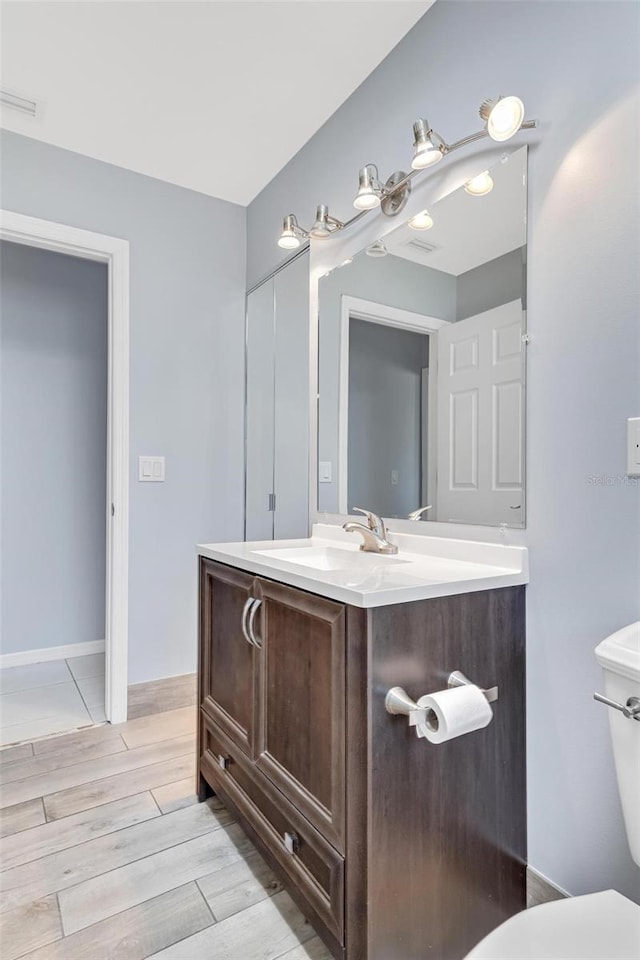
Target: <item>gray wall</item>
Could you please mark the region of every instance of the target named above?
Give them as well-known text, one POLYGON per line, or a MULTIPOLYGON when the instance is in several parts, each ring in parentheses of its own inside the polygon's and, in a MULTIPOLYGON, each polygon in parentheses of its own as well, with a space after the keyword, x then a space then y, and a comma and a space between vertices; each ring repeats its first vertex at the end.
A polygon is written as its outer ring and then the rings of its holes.
POLYGON ((108 278, 106 265, 2 241, 0 245, 0 263, 1 505, 0 509, 2 652, 7 653, 103 639, 105 626, 107 359, 107 328, 108 278))
POLYGON ((332 462, 332 482, 319 484, 318 489, 319 511, 338 513, 338 429, 341 296, 348 295, 450 321, 456 320, 456 277, 394 256, 375 259, 362 254, 354 258, 353 262, 335 271, 320 281, 319 319, 319 427, 318 438, 319 460, 332 462))
POLYGON ((526 256, 526 248, 520 248, 495 259, 457 276, 457 320, 461 320, 518 299, 524 299, 525 277, 524 257, 526 256))
POLYGON ((245 209, 12 133, 2 132, 2 206, 7 209, 127 239, 131 244, 130 542, 129 683, 194 671, 196 664, 196 542, 242 539, 243 487, 243 390, 245 209), (137 483, 137 455, 166 455, 166 483, 137 483))
POLYGON ((404 517, 421 505, 421 396, 422 368, 428 366, 429 336, 353 318, 349 325, 349 438, 348 461, 348 508, 365 505, 383 517, 404 517), (392 484, 391 473, 398 470, 398 483, 392 484))
POLYGON ((640 617, 638 485, 625 483, 625 419, 640 413, 638 302, 639 298, 638 169, 638 5, 624 2, 474 2, 437 2, 394 51, 253 202, 248 213, 248 276, 256 279, 282 258, 275 241, 282 215, 293 209, 306 224, 318 202, 328 202, 335 217, 349 216, 358 168, 372 158, 384 174, 407 164, 414 117, 424 115, 451 141, 477 128, 477 106, 484 97, 512 91, 524 98, 529 115, 541 118, 540 130, 525 136, 531 147, 529 168, 528 325, 534 339, 528 349, 527 441, 528 515, 531 579, 528 591, 528 758, 530 863, 573 894, 613 887, 639 900, 640 874, 629 855, 617 792, 606 710, 592 701, 592 692, 603 684, 592 650, 602 636, 640 617), (603 51, 615 51, 601 70, 603 51))

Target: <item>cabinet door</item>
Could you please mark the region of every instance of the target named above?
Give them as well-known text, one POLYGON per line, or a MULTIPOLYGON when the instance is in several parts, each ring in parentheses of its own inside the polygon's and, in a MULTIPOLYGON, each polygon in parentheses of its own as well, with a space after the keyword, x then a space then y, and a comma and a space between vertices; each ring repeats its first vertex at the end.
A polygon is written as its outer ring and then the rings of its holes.
POLYGON ((243 618, 256 581, 252 575, 206 560, 201 560, 200 678, 200 706, 227 735, 230 739, 249 755, 253 755, 255 740, 256 714, 255 703, 259 652, 244 635, 243 618))
POLYGON ((344 605, 280 584, 259 579, 257 587, 261 600, 259 629, 262 648, 259 706, 260 716, 257 732, 256 763, 263 772, 314 826, 340 851, 344 852, 345 678, 345 610, 344 605))

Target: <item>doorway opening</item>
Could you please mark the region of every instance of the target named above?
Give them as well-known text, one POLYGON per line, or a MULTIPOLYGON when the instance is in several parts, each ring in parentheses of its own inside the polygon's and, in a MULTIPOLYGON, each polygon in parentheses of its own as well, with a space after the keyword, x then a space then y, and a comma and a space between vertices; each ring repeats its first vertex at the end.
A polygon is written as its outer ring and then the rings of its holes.
MULTIPOLYGON (((87 359, 91 337, 99 336, 97 322, 93 331, 76 329, 68 316, 64 321, 65 333, 77 361, 79 351, 86 354, 65 373, 63 359, 50 349, 39 360, 42 377, 52 375, 61 387, 55 396, 86 433, 71 443, 64 431, 49 439, 58 484, 66 477, 71 487, 83 470, 88 482, 76 492, 76 510, 69 509, 68 489, 66 515, 58 517, 54 484, 48 486, 46 471, 35 481, 41 490, 41 503, 37 512, 50 534, 60 519, 59 550, 50 549, 44 566, 40 555, 37 576, 29 578, 24 562, 30 551, 35 558, 39 549, 37 530, 28 530, 28 514, 12 533, 17 544, 22 527, 29 544, 20 548, 21 568, 12 572, 18 579, 10 585, 3 570, 3 586, 20 587, 20 604, 7 600, 0 660, 7 681, 42 691, 53 690, 58 700, 70 680, 84 698, 89 719, 70 728, 93 722, 123 722, 127 715, 129 409, 129 246, 128 241, 6 211, 0 211, 0 239, 15 252, 20 245, 68 255, 61 259, 69 270, 78 259, 93 262, 83 274, 87 282, 103 283, 107 323, 102 329, 106 350, 106 368, 100 376, 87 359), (67 566, 66 585, 72 581, 81 541, 72 529, 76 516, 101 528, 105 559, 86 558, 91 575, 86 582, 87 592, 102 592, 103 608, 93 601, 91 614, 83 606, 85 597, 80 593, 60 618, 55 589, 47 601, 46 574, 67 566), (44 637, 40 646, 15 642, 22 622, 26 637, 36 634, 26 614, 44 604, 57 619, 55 638, 44 637), (94 630, 99 617, 104 625, 103 637, 78 641, 78 629, 89 623, 94 630), (104 655, 104 713, 99 710, 102 651, 104 655), (84 384, 86 400, 80 401, 80 380, 94 382, 84 384), (101 434, 101 464, 97 444, 96 431, 101 434), (105 415, 100 428, 100 393, 105 415)), ((29 397, 37 398, 41 383, 20 383, 11 399, 22 398, 25 404, 23 422, 13 416, 21 445, 28 442, 29 397)), ((32 488, 38 460, 31 451, 23 463, 32 465, 27 480, 32 488)), ((31 432, 46 451, 47 430, 37 432, 36 425, 31 432)), ((38 733, 34 728, 29 739, 55 730, 38 733)), ((38 378, 38 363, 32 369, 38 378)), ((40 389, 41 401, 47 391, 40 389)), ((38 699, 32 689, 31 701, 38 699)))
POLYGON ((439 330, 448 325, 447 321, 343 294, 341 301, 338 448, 338 512, 347 516, 360 499, 365 503, 383 503, 375 509, 380 515, 406 517, 411 512, 424 508, 435 500, 436 473, 435 468, 435 401, 437 386, 437 352, 432 342, 439 330), (371 489, 372 477, 382 477, 381 491, 371 489), (373 463, 374 457, 382 458, 382 465, 373 463), (375 398, 380 399, 379 410, 375 404, 375 398))

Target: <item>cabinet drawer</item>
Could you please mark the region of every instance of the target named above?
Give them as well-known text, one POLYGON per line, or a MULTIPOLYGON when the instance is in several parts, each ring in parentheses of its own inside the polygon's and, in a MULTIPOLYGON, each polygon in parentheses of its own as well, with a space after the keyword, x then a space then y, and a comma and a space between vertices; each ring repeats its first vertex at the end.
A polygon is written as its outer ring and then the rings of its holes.
POLYGON ((242 752, 238 750, 222 731, 213 726, 209 717, 201 712, 202 733, 201 738, 202 747, 201 768, 215 790, 217 786, 234 804, 238 812, 251 826, 306 899, 314 912, 342 945, 344 939, 344 860, 338 853, 242 752))

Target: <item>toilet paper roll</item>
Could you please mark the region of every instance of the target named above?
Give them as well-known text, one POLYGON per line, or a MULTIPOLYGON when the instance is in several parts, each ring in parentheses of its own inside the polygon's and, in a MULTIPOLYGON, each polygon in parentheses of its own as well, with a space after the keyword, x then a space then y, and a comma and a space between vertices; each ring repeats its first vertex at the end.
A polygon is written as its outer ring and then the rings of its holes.
POLYGON ((485 727, 491 721, 493 714, 491 707, 480 688, 472 684, 439 691, 422 697, 416 703, 421 711, 425 711, 424 719, 416 724, 416 732, 419 737, 426 737, 431 743, 441 743, 485 727))

